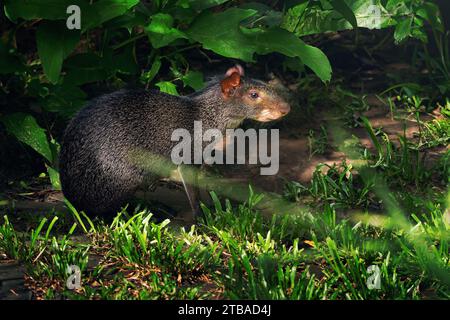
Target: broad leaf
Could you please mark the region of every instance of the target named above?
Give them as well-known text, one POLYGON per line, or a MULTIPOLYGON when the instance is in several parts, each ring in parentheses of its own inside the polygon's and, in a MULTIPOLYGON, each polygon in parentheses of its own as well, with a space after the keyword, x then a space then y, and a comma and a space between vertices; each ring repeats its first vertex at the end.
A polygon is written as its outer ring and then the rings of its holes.
POLYGON ((181 7, 184 8, 191 8, 197 11, 201 11, 224 3, 230 0, 178 0, 176 4, 181 7))
POLYGON ((245 61, 253 61, 253 53, 266 54, 273 52, 279 52, 290 57, 299 57, 305 65, 312 69, 323 81, 329 81, 331 77, 331 66, 326 56, 320 49, 307 45, 294 34, 286 30, 276 27, 271 28, 266 30, 258 28, 247 29, 240 26, 240 22, 244 19, 252 16, 257 12, 254 10, 246 10, 233 8, 217 14, 205 13, 196 19, 191 27, 187 32, 191 38, 202 43, 204 47, 212 50, 224 56, 241 59, 245 61))
POLYGON ((318 48, 308 45, 295 35, 281 28, 271 28, 270 30, 257 32, 253 31, 248 36, 252 38, 252 42, 256 48, 257 53, 262 54, 266 54, 275 51, 290 57, 298 57, 307 66, 314 71, 321 80, 325 82, 330 80, 332 71, 330 63, 325 54, 318 48))
POLYGON ((231 8, 223 12, 214 14, 206 11, 197 18, 186 32, 190 38, 201 43, 205 49, 209 49, 223 56, 227 57, 240 59, 246 61, 253 61, 254 47, 249 46, 247 37, 242 32, 240 28, 240 22, 245 19, 254 15, 257 11, 249 9, 247 10, 235 8, 231 8))
POLYGON ((394 34, 394 38, 397 43, 401 42, 402 41, 411 35, 412 24, 413 22, 413 17, 406 19, 400 21, 396 26, 394 34))
POLYGON ((40 24, 37 30, 37 36, 36 34, 38 52, 44 71, 48 79, 53 83, 58 83, 63 61, 72 51, 75 47, 79 40, 80 33, 77 31, 68 30, 62 22, 50 21, 45 21, 40 24))
POLYGON ((50 86, 50 90, 48 94, 44 97, 39 99, 39 105, 45 110, 49 112, 53 112, 57 113, 66 118, 70 118, 85 104, 86 98, 86 93, 77 86, 72 85, 65 82, 62 85, 50 86))
POLYGON ((153 48, 160 48, 165 46, 169 44, 175 40, 181 38, 186 38, 186 35, 182 32, 175 28, 173 28, 173 18, 167 14, 159 13, 151 17, 153 18, 150 23, 145 29, 148 35, 149 39, 152 44, 153 48))
MULTIPOLYGON (((18 18, 22 18, 26 20, 40 19, 53 20, 64 20, 68 18, 67 9, 70 5, 79 5, 81 12, 81 27, 83 31, 96 27, 109 20, 122 15, 128 10, 138 4, 140 0, 102 0, 92 3, 88 0, 5 0, 5 12, 8 17, 14 21, 18 18)), ((63 31, 61 28, 59 31, 63 31)))
POLYGON ((93 82, 107 79, 110 76, 111 72, 105 69, 103 59, 99 56, 93 53, 83 53, 81 54, 74 55, 67 59, 64 65, 66 71, 67 68, 67 74, 64 78, 64 82, 73 85, 79 85, 93 82))
POLYGON ((331 3, 334 9, 340 13, 353 27, 353 28, 357 28, 358 27, 357 22, 355 15, 350 7, 346 4, 344 0, 331 0, 331 3))
POLYGON ((28 145, 36 151, 43 156, 52 164, 53 160, 52 153, 46 135, 45 130, 38 125, 34 117, 28 114, 22 113, 16 113, 0 118, 6 129, 9 133, 13 135, 20 141, 28 145))
POLYGON ((85 11, 84 17, 85 21, 82 20, 82 27, 83 31, 89 29, 96 27, 107 21, 120 16, 139 3, 139 0, 101 0, 96 2, 89 6, 87 10, 82 10, 82 16, 85 11))
POLYGON ((160 82, 156 83, 156 85, 160 90, 160 91, 171 95, 175 95, 178 96, 179 94, 177 91, 176 87, 173 83, 166 81, 162 81, 164 82, 160 82))
POLYGON ((199 89, 203 88, 204 84, 203 75, 201 72, 197 71, 189 71, 187 74, 182 77, 182 80, 185 86, 189 86, 195 90, 199 90, 199 89))
POLYGON ((41 19, 53 20, 64 19, 68 17, 66 10, 71 5, 77 5, 84 9, 88 4, 88 0, 4 0, 5 10, 6 15, 12 20, 14 21, 18 18, 22 18, 26 20, 41 19))

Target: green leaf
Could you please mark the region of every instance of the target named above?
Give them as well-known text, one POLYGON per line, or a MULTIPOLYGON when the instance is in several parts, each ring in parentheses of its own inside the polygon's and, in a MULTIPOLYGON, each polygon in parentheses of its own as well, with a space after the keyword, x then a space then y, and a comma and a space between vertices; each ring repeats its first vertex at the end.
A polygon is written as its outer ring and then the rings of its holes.
POLYGON ((53 83, 58 83, 63 61, 72 51, 78 42, 80 37, 79 31, 68 30, 63 22, 44 21, 43 23, 39 25, 36 36, 38 52, 44 71, 48 79, 53 83))
POLYGON ((155 84, 158 88, 159 86, 160 91, 171 95, 175 95, 178 96, 179 94, 177 91, 176 86, 172 83, 167 81, 163 81, 155 84))
POLYGON ((250 2, 248 3, 244 3, 238 7, 242 9, 252 9, 257 11, 257 13, 245 22, 253 26, 264 26, 268 27, 279 26, 281 22, 284 14, 280 11, 273 10, 273 8, 269 6, 262 3, 256 2, 250 2))
POLYGON ((357 22, 355 15, 350 7, 346 4, 344 0, 332 0, 331 3, 334 9, 340 13, 353 27, 353 28, 357 28, 358 27, 357 22))
POLYGON ((240 27, 240 22, 244 19, 252 16, 257 12, 254 10, 247 10, 232 8, 217 14, 206 13, 197 18, 187 33, 191 38, 202 43, 205 48, 210 49, 223 56, 241 59, 245 61, 253 61, 253 55, 255 52, 259 54, 267 54, 273 52, 278 52, 290 57, 297 57, 301 59, 304 64, 310 68, 324 81, 329 81, 331 78, 331 66, 325 54, 319 49, 306 44, 294 34, 286 30, 276 27, 265 30, 258 28, 248 29, 240 27))
POLYGON ((295 32, 298 25, 303 17, 303 15, 309 4, 309 0, 304 2, 296 5, 288 10, 286 14, 283 16, 283 20, 281 24, 281 27, 291 32, 295 32))
POLYGON ((61 85, 51 86, 48 94, 44 97, 39 99, 39 105, 45 110, 49 112, 54 112, 66 118, 70 118, 85 104, 86 96, 85 92, 78 87, 66 82, 61 85))
POLYGON ((399 43, 411 35, 411 30, 413 19, 411 16, 410 18, 404 19, 399 22, 396 26, 394 34, 394 38, 396 43, 399 43))
POLYGON ((187 74, 182 77, 183 84, 186 86, 189 86, 195 90, 199 90, 199 89, 203 88, 204 84, 203 74, 201 72, 197 71, 189 71, 187 74))
POLYGON ((158 56, 154 61, 149 71, 145 72, 141 77, 141 81, 142 81, 145 83, 150 83, 158 73, 161 66, 162 65, 161 60, 158 56))
POLYGON ((96 27, 109 20, 122 15, 127 11, 139 3, 139 0, 102 0, 92 3, 88 0, 5 0, 5 12, 8 17, 14 21, 18 18, 22 18, 26 20, 40 19, 53 20, 57 20, 66 19, 69 15, 66 11, 70 5, 79 5, 81 12, 81 26, 83 31, 96 27))
POLYGON ((43 156, 51 163, 53 163, 52 154, 46 134, 44 129, 41 128, 37 123, 34 117, 28 114, 22 113, 15 113, 10 115, 4 116, 1 120, 5 127, 8 132, 16 137, 20 141, 28 145, 43 156))
POLYGON ((105 22, 122 15, 139 3, 139 0, 101 0, 96 2, 84 9, 82 7, 82 27, 83 31, 86 30, 91 29, 100 25, 105 22), (85 20, 83 23, 83 19, 85 20))
POLYGON ((52 185, 54 190, 61 190, 61 186, 60 181, 59 172, 53 168, 47 165, 46 164, 47 171, 49 175, 50 181, 52 185))
POLYGON ((265 31, 253 31, 250 33, 253 37, 252 41, 256 47, 256 49, 259 54, 266 54, 274 51, 279 52, 289 57, 298 57, 307 66, 314 71, 321 80, 325 82, 330 81, 332 71, 330 63, 326 55, 318 48, 308 45, 295 35, 283 29, 275 27, 265 31))
POLYGON ((159 13, 152 16, 152 19, 150 23, 145 29, 148 35, 149 39, 152 44, 153 48, 160 48, 165 46, 177 39, 186 38, 186 35, 182 32, 175 28, 173 28, 173 18, 168 14, 159 13))
POLYGON ((433 29, 437 30, 441 32, 444 32, 444 25, 443 25, 439 11, 439 9, 436 4, 430 3, 424 3, 416 12, 417 15, 429 22, 433 29))
POLYGON ((187 1, 190 7, 194 9, 194 10, 201 11, 224 3, 230 0, 189 0, 191 1, 187 1))
POLYGON ((256 49, 252 46, 249 46, 247 37, 241 32, 240 25, 241 21, 254 15, 257 11, 250 9, 247 10, 235 8, 231 8, 223 12, 217 13, 205 12, 199 15, 194 21, 191 26, 186 32, 190 38, 201 43, 205 49, 209 49, 225 57, 235 58, 247 61, 253 61, 253 55, 256 49))
POLYGON ((72 85, 79 85, 98 81, 107 79, 112 73, 105 69, 103 59, 99 56, 93 53, 82 53, 80 54, 74 55, 66 60, 64 66, 67 70, 67 74, 64 79, 64 83, 72 85))
POLYGON ((41 19, 53 20, 64 19, 68 17, 66 11, 68 6, 73 5, 79 5, 80 7, 88 5, 87 0, 4 0, 5 6, 5 13, 13 22, 18 18, 22 18, 26 20, 41 19))
POLYGON ((118 53, 114 50, 110 48, 106 48, 103 52, 103 56, 101 60, 101 63, 105 69, 111 74, 115 74, 116 72, 120 72, 126 74, 136 74, 140 71, 136 61, 135 54, 135 46, 133 42, 123 47, 120 53, 118 53))

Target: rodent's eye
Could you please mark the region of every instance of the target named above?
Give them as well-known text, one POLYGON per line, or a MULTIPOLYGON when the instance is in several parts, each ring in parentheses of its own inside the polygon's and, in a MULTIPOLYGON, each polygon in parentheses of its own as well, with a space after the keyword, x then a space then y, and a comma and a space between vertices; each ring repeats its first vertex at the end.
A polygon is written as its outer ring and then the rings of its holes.
POLYGON ((259 96, 260 95, 256 92, 252 92, 251 91, 250 96, 252 99, 257 99, 259 96))

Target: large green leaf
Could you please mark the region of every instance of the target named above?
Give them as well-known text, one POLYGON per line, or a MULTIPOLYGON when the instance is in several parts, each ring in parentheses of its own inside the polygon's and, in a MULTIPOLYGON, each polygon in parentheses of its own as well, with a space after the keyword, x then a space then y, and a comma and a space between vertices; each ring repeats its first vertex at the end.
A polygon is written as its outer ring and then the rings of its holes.
POLYGON ((356 18, 354 13, 350 7, 348 6, 344 0, 331 0, 331 3, 334 9, 340 13, 353 27, 353 28, 357 28, 358 27, 356 18))
POLYGON ((206 9, 212 7, 222 4, 230 0, 178 0, 176 5, 178 5, 185 8, 191 8, 197 11, 201 11, 206 9))
POLYGON ((82 19, 82 29, 85 30, 93 28, 98 26, 105 22, 122 15, 130 9, 139 3, 139 0, 102 0, 92 4, 87 10, 82 11, 82 15, 84 13, 85 21, 84 23, 82 19))
POLYGON ((329 61, 326 55, 318 48, 308 45, 295 35, 283 29, 276 27, 263 31, 255 32, 251 32, 252 42, 256 48, 256 52, 260 54, 265 54, 276 51, 290 57, 298 57, 307 66, 315 72, 322 81, 329 81, 331 78, 332 69, 329 61))
POLYGON ((265 29, 256 28, 248 29, 240 26, 241 21, 254 15, 257 11, 232 8, 221 13, 213 14, 208 12, 203 14, 196 19, 187 33, 191 38, 202 43, 205 48, 210 49, 224 56, 241 59, 245 61, 253 61, 253 53, 266 54, 273 52, 279 52, 290 57, 297 57, 301 59, 304 64, 310 68, 324 81, 329 81, 331 77, 331 66, 325 54, 319 49, 306 44, 294 34, 286 30, 276 27, 265 29))
POLYGON ((394 34, 394 38, 397 43, 401 42, 402 41, 411 35, 412 26, 413 20, 412 16, 411 18, 405 19, 400 21, 396 26, 394 34))
POLYGON ((8 132, 16 137, 20 141, 28 145, 47 159, 51 164, 53 161, 52 153, 46 135, 45 130, 38 125, 34 117, 28 114, 22 113, 15 113, 2 117, 1 120, 5 127, 8 132))
POLYGON ((104 68, 110 72, 110 74, 114 74, 118 72, 126 74, 136 74, 140 71, 136 61, 135 52, 135 48, 134 43, 131 43, 126 46, 122 48, 121 52, 110 48, 105 49, 103 52, 103 57, 102 61, 104 68))
POLYGON ((209 49, 225 57, 236 58, 246 61, 253 61, 253 55, 255 51, 254 47, 249 45, 247 37, 242 32, 240 28, 240 22, 245 19, 254 15, 257 11, 250 9, 247 10, 235 8, 231 8, 223 12, 214 14, 210 12, 205 12, 197 17, 191 26, 186 32, 192 39, 201 43, 205 49, 209 49))
POLYGON ((85 103, 86 97, 86 93, 77 86, 65 82, 61 85, 50 86, 50 91, 45 97, 39 98, 39 104, 45 111, 58 113, 60 115, 66 118, 71 118, 85 103))
POLYGON ((39 19, 55 20, 68 18, 68 14, 66 12, 68 6, 73 5, 77 5, 84 9, 88 4, 88 0, 4 0, 5 10, 6 15, 12 20, 14 21, 18 18, 22 18, 26 20, 39 19))
POLYGON ((145 28, 151 43, 154 48, 160 48, 165 46, 169 44, 175 40, 181 38, 186 38, 185 34, 179 30, 173 27, 173 18, 169 14, 159 13, 152 16, 150 24, 145 28))
POLYGON ((63 61, 72 51, 78 42, 80 37, 79 31, 67 29, 62 21, 45 21, 39 25, 36 36, 38 52, 44 71, 48 79, 53 83, 57 83, 59 79, 60 74, 63 61))
POLYGON ((102 0, 92 3, 88 0, 5 0, 5 12, 8 17, 14 21, 18 18, 22 18, 28 20, 36 19, 59 20, 68 18, 67 9, 70 5, 79 5, 81 12, 81 26, 83 31, 98 26, 107 21, 122 15, 128 10, 138 4, 140 0, 102 0))
POLYGON ((104 66, 103 58, 93 53, 82 53, 80 54, 74 55, 67 59, 64 65, 65 70, 68 70, 63 82, 73 85, 80 85, 93 82, 107 79, 111 73, 104 66))
POLYGON ((183 84, 186 86, 189 86, 195 90, 199 90, 199 89, 203 88, 204 84, 203 74, 201 72, 197 71, 190 71, 182 77, 183 84))

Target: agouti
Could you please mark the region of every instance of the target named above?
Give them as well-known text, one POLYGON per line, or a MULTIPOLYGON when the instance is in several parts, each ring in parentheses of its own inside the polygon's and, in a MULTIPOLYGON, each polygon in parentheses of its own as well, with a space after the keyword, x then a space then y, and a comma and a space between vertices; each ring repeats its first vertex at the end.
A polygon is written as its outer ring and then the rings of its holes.
MULTIPOLYGON (((112 214, 134 198, 136 191, 150 188, 160 177, 143 169, 129 155, 135 150, 141 150, 170 160, 171 150, 177 142, 171 141, 172 132, 176 129, 183 128, 192 132, 195 121, 202 121, 203 129, 215 128, 222 131, 239 126, 242 121, 248 118, 263 122, 275 120, 289 113, 290 107, 274 88, 262 81, 246 78, 242 66, 236 65, 228 70, 222 79, 217 78, 206 85, 204 89, 187 96, 177 97, 160 92, 140 89, 134 90, 122 90, 102 96, 92 101, 73 118, 66 129, 61 148, 60 159, 60 177, 64 196, 79 210, 83 210, 89 215, 97 215, 112 214)), ((192 191, 185 185, 194 215, 198 210, 197 201, 192 191)))

